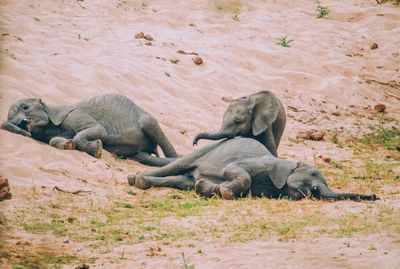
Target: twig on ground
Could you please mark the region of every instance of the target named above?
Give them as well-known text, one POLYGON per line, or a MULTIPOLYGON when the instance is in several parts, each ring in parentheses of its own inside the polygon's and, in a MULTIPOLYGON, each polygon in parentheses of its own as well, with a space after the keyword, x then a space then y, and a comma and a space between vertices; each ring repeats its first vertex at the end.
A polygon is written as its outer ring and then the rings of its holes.
POLYGON ((88 195, 92 193, 93 193, 93 191, 89 191, 78 189, 80 190, 74 191, 70 191, 64 190, 57 186, 56 185, 53 189, 53 191, 56 190, 61 192, 68 193, 76 195, 88 195))

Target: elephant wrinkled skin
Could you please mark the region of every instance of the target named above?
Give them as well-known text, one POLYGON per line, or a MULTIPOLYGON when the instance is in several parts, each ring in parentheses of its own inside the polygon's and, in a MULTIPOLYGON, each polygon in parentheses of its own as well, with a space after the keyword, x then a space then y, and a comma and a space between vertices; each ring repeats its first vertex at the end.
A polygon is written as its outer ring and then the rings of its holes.
POLYGON ((277 149, 286 124, 286 116, 284 107, 279 99, 270 91, 260 91, 260 92, 247 96, 242 97, 232 101, 228 108, 224 113, 222 126, 219 131, 215 133, 201 133, 197 134, 193 141, 194 146, 201 139, 219 140, 226 138, 232 138, 238 136, 254 138, 264 145, 273 155, 277 157, 277 149))
POLYGON ((10 108, 7 121, 2 124, 1 128, 5 130, 33 138, 60 149, 75 149, 86 152, 95 157, 99 158, 103 148, 122 157, 128 157, 149 165, 162 166, 172 162, 177 156, 174 148, 161 129, 156 119, 124 96, 115 94, 108 94, 94 97, 88 100, 72 105, 64 106, 44 104, 40 99, 25 99, 17 101, 10 108), (161 147, 166 158, 159 158, 157 151, 157 145, 161 147))
POLYGON ((353 193, 337 193, 330 190, 322 174, 315 168, 307 164, 278 159, 257 141, 250 138, 234 138, 207 145, 186 155, 163 167, 137 175, 128 176, 128 183, 142 189, 153 187, 171 187, 181 189, 188 189, 195 188, 197 194, 205 197, 220 196, 225 199, 230 199, 244 196, 251 192, 251 196, 275 198, 286 197, 297 200, 307 197, 313 197, 319 199, 328 199, 339 200, 343 199, 360 200, 374 200, 379 199, 374 195, 365 195, 353 193))

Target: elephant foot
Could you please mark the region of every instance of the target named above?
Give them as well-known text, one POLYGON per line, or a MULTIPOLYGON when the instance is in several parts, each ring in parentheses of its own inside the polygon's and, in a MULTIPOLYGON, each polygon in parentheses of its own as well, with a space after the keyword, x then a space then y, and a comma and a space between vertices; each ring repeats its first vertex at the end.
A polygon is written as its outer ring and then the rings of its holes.
POLYGON ((103 149, 101 140, 95 140, 94 142, 95 146, 95 150, 94 157, 97 158, 101 158, 102 154, 102 149, 103 149))
POLYGON ((130 186, 134 186, 135 181, 136 177, 136 175, 129 175, 127 176, 128 182, 128 183, 130 186))
POLYGON ((139 189, 144 189, 142 190, 148 189, 151 187, 151 183, 150 185, 147 180, 146 181, 144 177, 137 175, 129 175, 128 177, 128 181, 129 185, 133 186, 139 189))
POLYGON ((76 144, 73 140, 70 140, 66 141, 63 145, 62 144, 60 149, 63 150, 74 150, 76 146, 76 144))
POLYGON ((233 199, 233 194, 229 189, 224 187, 220 187, 220 194, 223 199, 229 200, 233 199))

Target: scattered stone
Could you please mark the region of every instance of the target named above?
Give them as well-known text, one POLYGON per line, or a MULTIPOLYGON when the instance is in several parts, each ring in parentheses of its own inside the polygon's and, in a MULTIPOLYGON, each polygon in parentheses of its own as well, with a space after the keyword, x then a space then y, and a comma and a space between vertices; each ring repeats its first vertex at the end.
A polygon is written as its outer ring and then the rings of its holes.
POLYGON ((386 106, 384 104, 380 103, 376 105, 375 105, 374 109, 378 112, 380 113, 384 113, 386 109, 386 106))
POLYGON ((221 98, 224 102, 229 103, 233 101, 233 98, 231 97, 226 97, 224 96, 221 98))
POLYGON ((7 178, 0 177, 0 201, 7 199, 11 199, 12 197, 12 195, 10 191, 9 183, 7 178))
POLYGON ((146 42, 145 45, 150 46, 152 46, 152 42, 146 42))
POLYGON ((177 64, 180 60, 177 58, 173 58, 169 60, 171 61, 170 62, 174 64, 177 64))
POLYGON ((146 36, 145 34, 143 38, 149 41, 153 41, 154 40, 151 35, 147 34, 146 36))
POLYGON ((140 39, 145 37, 144 33, 142 32, 138 32, 140 33, 135 34, 135 36, 133 36, 137 39, 140 39))
POLYGON ((341 116, 341 113, 337 111, 335 111, 331 113, 333 114, 331 115, 337 116, 341 116))
POLYGON ((192 59, 195 64, 197 65, 201 65, 203 62, 202 58, 198 56, 196 57, 195 57, 192 59))
POLYGON ((323 155, 325 156, 321 156, 323 157, 321 158, 324 162, 329 163, 331 162, 331 157, 326 155, 323 155))
POLYGON ((171 73, 166 72, 163 73, 168 77, 172 76, 169 74, 171 73))
POLYGON ((312 130, 308 130, 306 131, 299 131, 296 137, 296 138, 301 139, 310 140, 319 141, 323 140, 325 133, 324 131, 312 130))
POLYGON ((78 266, 74 268, 76 269, 89 269, 90 268, 89 265, 83 264, 82 265, 78 265, 78 266))
POLYGON ((178 50, 177 53, 181 54, 185 54, 187 53, 183 50, 178 50))
POLYGON ((68 217, 67 220, 69 223, 73 223, 76 219, 77 218, 72 217, 68 217))
POLYGON ((375 50, 379 48, 378 44, 377 43, 373 43, 370 47, 371 50, 375 50))
POLYGON ((69 239, 66 239, 62 242, 66 244, 69 243, 69 239))
POLYGON ((160 252, 163 250, 158 246, 156 247, 149 247, 147 250, 146 256, 148 256, 152 257, 160 255, 160 252))

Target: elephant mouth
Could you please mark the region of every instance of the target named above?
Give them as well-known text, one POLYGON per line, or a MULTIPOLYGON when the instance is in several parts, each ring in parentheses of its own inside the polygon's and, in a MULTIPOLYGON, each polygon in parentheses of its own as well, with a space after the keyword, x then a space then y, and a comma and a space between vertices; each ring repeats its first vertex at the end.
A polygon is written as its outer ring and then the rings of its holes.
POLYGON ((20 121, 21 122, 17 124, 18 127, 22 129, 27 131, 28 127, 29 121, 28 119, 23 119, 20 121))

